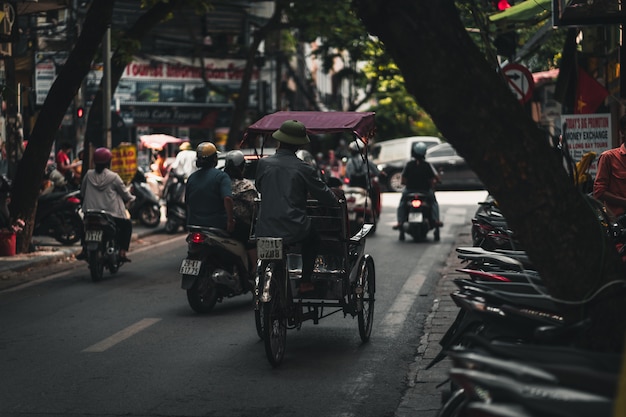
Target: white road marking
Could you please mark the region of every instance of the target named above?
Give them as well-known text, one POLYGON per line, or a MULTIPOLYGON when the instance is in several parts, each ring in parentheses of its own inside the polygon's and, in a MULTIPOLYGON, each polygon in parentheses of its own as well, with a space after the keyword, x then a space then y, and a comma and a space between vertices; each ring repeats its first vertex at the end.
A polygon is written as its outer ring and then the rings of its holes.
MULTIPOLYGON (((394 337, 398 335, 416 298, 419 294, 421 288, 425 281, 427 275, 435 263, 439 261, 439 248, 436 246, 430 246, 423 254, 417 266, 412 270, 395 300, 392 305, 386 313, 376 333, 380 334, 384 337, 394 337)), ((441 230, 442 237, 452 237, 451 225, 464 224, 467 210, 463 208, 451 207, 445 211, 443 218, 444 226, 441 230)))
POLYGON ((126 328, 103 340, 83 350, 82 352, 98 353, 103 352, 115 345, 129 338, 139 332, 151 326, 161 320, 160 318, 146 318, 126 328))

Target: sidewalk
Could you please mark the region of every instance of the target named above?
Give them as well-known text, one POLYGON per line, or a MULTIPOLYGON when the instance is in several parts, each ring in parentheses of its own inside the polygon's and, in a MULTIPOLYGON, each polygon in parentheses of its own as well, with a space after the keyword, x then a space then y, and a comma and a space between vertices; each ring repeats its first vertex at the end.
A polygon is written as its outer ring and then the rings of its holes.
POLYGON ((445 382, 448 378, 450 363, 448 359, 444 359, 429 369, 425 369, 428 364, 441 350, 439 342, 456 317, 459 309, 449 296, 456 288, 452 279, 466 275, 455 270, 461 267, 461 262, 456 253, 455 249, 460 246, 472 246, 470 232, 461 232, 457 236, 451 252, 442 271, 440 278, 435 286, 433 304, 423 324, 424 332, 419 344, 415 360, 408 375, 408 381, 409 387, 395 413, 394 417, 435 417, 442 405, 441 400, 445 385, 439 388, 436 387, 445 382))
MULTIPOLYGON (((68 261, 81 251, 81 247, 79 243, 69 246, 64 246, 56 242, 52 238, 37 236, 33 236, 33 242, 42 242, 35 245, 37 250, 30 253, 17 254, 13 256, 0 257, 0 291, 19 285, 28 280, 29 272, 32 268, 39 267, 62 261, 68 261)), ((161 224, 154 228, 149 228, 137 224, 133 224, 133 229, 132 240, 134 241, 148 235, 156 233, 165 233, 164 228, 165 220, 162 219, 161 224)))

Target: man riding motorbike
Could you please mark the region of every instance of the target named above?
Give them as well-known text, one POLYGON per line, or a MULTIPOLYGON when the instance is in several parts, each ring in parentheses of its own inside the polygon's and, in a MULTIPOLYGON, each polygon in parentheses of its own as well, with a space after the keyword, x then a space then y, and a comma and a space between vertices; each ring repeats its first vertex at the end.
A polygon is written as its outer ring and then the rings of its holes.
POLYGON ((433 166, 425 160, 425 155, 427 147, 423 142, 419 142, 413 145, 411 152, 412 158, 403 169, 401 183, 405 185, 399 205, 397 209, 397 224, 393 226, 394 231, 402 228, 402 223, 406 221, 408 215, 406 205, 406 198, 408 194, 415 193, 424 193, 432 208, 432 219, 435 225, 439 227, 444 225, 439 219, 439 208, 435 194, 434 187, 439 181, 439 177, 433 166))
POLYGON ((197 146, 196 153, 197 157, 196 164, 199 169, 190 175, 187 181, 185 193, 185 199, 187 206, 187 225, 210 227, 222 229, 232 233, 235 227, 235 219, 233 213, 233 203, 230 177, 222 171, 216 168, 218 157, 217 149, 212 142, 202 142, 197 146))
POLYGON ((372 203, 372 207, 376 209, 377 215, 380 214, 380 189, 375 181, 381 174, 376 165, 370 160, 365 157, 364 148, 366 146, 362 141, 358 140, 350 142, 349 149, 351 155, 346 164, 345 176, 348 180, 351 187, 360 187, 368 190, 372 203))
MULTIPOLYGON (((117 240, 120 246, 119 256, 122 262, 131 262, 127 256, 132 234, 132 223, 128 216, 126 204, 134 200, 135 196, 131 194, 119 175, 110 169, 112 154, 108 148, 101 147, 94 150, 93 159, 96 169, 90 169, 83 178, 81 187, 82 207, 85 212, 89 210, 103 210, 108 213, 114 218, 117 228, 117 240)), ((75 257, 78 259, 86 259, 86 253, 84 249, 75 257)))

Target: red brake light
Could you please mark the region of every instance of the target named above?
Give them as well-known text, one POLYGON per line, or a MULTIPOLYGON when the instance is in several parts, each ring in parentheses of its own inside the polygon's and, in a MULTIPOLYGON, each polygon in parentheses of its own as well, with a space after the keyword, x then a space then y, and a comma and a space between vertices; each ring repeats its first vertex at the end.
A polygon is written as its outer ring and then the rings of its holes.
POLYGON ((195 232, 194 233, 190 233, 190 234, 188 237, 188 241, 198 244, 203 243, 206 239, 205 235, 201 233, 195 232))
POLYGON ((422 201, 418 199, 415 199, 411 201, 411 205, 413 208, 417 208, 421 207, 422 203, 422 201))
POLYGON ((70 197, 66 200, 70 203, 75 204, 80 204, 80 199, 76 197, 70 197))

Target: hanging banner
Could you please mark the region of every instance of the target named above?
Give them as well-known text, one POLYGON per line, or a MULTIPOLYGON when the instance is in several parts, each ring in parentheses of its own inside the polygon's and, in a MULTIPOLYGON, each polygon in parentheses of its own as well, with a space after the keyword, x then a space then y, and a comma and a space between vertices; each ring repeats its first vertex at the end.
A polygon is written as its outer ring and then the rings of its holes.
POLYGON ((578 162, 585 153, 590 152, 595 152, 597 156, 595 161, 591 165, 589 172, 593 178, 597 169, 597 159, 602 152, 613 147, 611 119, 610 114, 587 114, 585 115, 562 115, 561 118, 564 128, 564 137, 574 162, 578 162))
POLYGON ((125 184, 129 184, 136 173, 137 169, 137 149, 136 145, 124 143, 112 150, 113 157, 111 163, 111 170, 119 174, 125 184))

